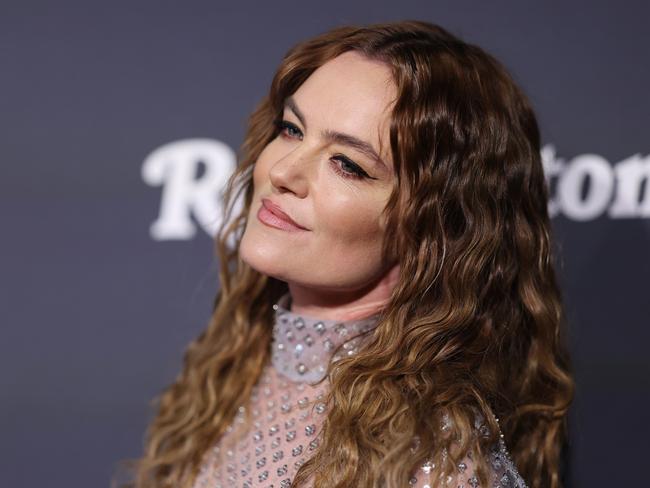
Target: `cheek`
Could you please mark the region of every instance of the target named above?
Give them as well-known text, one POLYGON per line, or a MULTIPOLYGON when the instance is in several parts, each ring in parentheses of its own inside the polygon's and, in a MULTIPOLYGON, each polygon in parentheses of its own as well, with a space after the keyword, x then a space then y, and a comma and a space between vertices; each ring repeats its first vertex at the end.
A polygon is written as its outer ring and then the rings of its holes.
POLYGON ((330 249, 339 251, 343 253, 368 253, 381 247, 384 232, 380 222, 381 212, 384 202, 379 198, 362 198, 362 195, 338 194, 334 193, 327 196, 326 200, 317 202, 316 211, 325 238, 322 242, 330 249))

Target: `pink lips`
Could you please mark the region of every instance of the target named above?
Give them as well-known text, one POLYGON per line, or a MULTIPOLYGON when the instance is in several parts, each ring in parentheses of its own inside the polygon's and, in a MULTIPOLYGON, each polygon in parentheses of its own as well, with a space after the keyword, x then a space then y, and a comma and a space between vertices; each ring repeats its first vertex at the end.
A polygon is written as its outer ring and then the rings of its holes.
POLYGON ((263 223, 272 227, 290 231, 298 231, 309 230, 292 220, 279 206, 268 199, 264 198, 257 214, 258 219, 263 223))

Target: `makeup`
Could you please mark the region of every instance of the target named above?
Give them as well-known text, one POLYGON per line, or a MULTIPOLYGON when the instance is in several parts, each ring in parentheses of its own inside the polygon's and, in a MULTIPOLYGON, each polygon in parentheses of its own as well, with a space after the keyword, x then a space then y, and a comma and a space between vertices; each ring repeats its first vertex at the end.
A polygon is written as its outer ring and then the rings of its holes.
POLYGON ((269 226, 283 230, 291 231, 295 232, 308 230, 296 223, 278 206, 269 200, 267 199, 262 199, 262 204, 257 213, 258 219, 263 223, 269 226))

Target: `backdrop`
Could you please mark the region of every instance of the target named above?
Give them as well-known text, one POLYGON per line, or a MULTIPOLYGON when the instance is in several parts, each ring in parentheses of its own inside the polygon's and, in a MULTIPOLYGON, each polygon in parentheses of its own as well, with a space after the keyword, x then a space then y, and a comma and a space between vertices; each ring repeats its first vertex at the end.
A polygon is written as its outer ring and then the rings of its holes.
POLYGON ((148 402, 173 380, 180 368, 184 347, 205 327, 219 283, 211 238, 219 211, 218 192, 234 164, 234 153, 242 141, 247 116, 267 90, 273 73, 287 49, 296 42, 338 25, 415 18, 435 22, 492 53, 508 67, 536 107, 543 135, 543 155, 552 192, 551 210, 560 254, 560 273, 567 306, 577 394, 571 417, 571 440, 567 457, 571 487, 644 485, 649 427, 644 414, 650 406, 649 312, 650 176, 649 30, 650 6, 647 2, 560 2, 378 1, 278 2, 98 2, 62 0, 55 2, 0 2, 0 327, 0 487, 106 487, 118 460, 140 455, 143 432, 152 413, 148 402))

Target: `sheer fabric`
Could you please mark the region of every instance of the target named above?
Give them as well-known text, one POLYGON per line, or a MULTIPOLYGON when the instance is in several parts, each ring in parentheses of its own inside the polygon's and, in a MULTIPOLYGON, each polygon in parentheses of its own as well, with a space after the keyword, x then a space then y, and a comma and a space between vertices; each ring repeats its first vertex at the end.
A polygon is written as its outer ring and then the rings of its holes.
MULTIPOLYGON (((254 389, 247 405, 241 405, 235 418, 220 440, 205 454, 200 471, 193 488, 227 488, 238 487, 289 488, 296 472, 318 446, 320 427, 326 413, 326 406, 323 401, 328 385, 327 380, 315 384, 325 376, 328 362, 338 360, 342 354, 352 355, 357 351, 362 339, 355 336, 375 326, 377 315, 354 321, 322 320, 293 313, 289 309, 290 295, 286 294, 274 305, 275 313, 271 358, 254 389), (246 413, 250 413, 252 421, 250 425, 245 422, 246 413), (342 344, 342 352, 334 354, 335 349, 342 344)), ((458 464, 458 473, 449 479, 440 480, 432 463, 426 462, 415 471, 407 486, 418 488, 432 488, 442 486, 475 488, 479 486, 474 473, 472 460, 468 458, 458 464)), ((492 451, 489 462, 492 469, 490 487, 524 488, 525 484, 511 461, 502 440, 492 451)))

